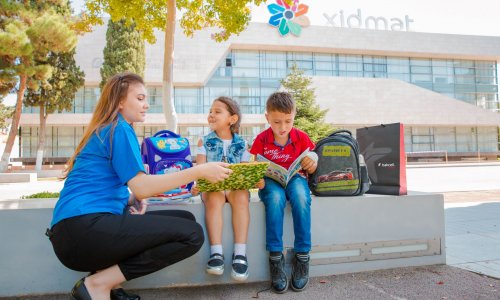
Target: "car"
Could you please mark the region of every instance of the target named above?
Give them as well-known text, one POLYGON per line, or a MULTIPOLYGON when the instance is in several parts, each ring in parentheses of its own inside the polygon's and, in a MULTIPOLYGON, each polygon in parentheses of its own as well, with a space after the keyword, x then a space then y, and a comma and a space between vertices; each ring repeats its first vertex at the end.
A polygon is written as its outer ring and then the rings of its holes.
POLYGON ((335 170, 323 175, 319 176, 318 179, 318 183, 324 182, 328 182, 344 180, 352 180, 354 177, 351 168, 347 168, 344 170, 335 170))

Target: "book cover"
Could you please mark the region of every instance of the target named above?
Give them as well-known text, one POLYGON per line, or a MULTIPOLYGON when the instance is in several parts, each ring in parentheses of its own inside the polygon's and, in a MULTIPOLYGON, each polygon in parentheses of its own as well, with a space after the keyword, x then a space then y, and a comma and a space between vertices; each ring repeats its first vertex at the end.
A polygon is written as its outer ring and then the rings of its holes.
POLYGON ((300 164, 302 160, 309 152, 309 148, 307 148, 290 166, 288 170, 281 166, 269 160, 262 155, 258 154, 256 159, 260 162, 268 162, 269 166, 266 171, 265 176, 270 178, 276 181, 285 187, 290 179, 302 168, 300 164))
POLYGON ((192 199, 191 200, 192 195, 189 190, 185 189, 175 189, 168 192, 161 194, 156 195, 151 197, 146 200, 148 205, 170 204, 185 203, 190 203, 192 199))
POLYGON ((203 179, 199 179, 197 182, 198 187, 201 192, 211 192, 229 190, 247 190, 253 188, 258 181, 263 178, 269 164, 268 162, 252 162, 250 163, 244 163, 232 164, 228 167, 234 171, 228 178, 221 182, 215 183, 211 183, 207 180, 203 179))

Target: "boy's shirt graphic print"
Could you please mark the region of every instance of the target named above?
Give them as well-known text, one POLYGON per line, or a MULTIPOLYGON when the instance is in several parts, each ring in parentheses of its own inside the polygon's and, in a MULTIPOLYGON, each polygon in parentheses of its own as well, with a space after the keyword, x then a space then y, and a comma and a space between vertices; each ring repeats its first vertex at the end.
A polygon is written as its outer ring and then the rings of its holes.
POLYGON ((275 142, 274 136, 271 128, 268 128, 258 135, 255 140, 250 151, 251 154, 255 155, 259 154, 288 170, 291 164, 307 149, 314 149, 314 144, 306 133, 293 127, 289 135, 289 140, 285 146, 277 145, 275 142))

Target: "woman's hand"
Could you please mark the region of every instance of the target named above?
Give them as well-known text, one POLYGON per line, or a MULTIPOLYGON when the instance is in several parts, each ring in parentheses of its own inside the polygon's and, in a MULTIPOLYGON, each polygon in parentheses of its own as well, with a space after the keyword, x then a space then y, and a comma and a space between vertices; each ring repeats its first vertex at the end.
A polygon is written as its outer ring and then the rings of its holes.
POLYGON ((317 167, 317 163, 312 159, 306 155, 301 162, 301 166, 303 170, 310 174, 314 173, 317 167))
POLYGON ((233 171, 228 168, 229 164, 221 162, 211 162, 209 163, 205 163, 197 166, 200 170, 201 177, 207 180, 212 183, 216 183, 224 180, 229 177, 229 176, 233 171))
POLYGON ((264 179, 261 179, 255 184, 255 188, 262 189, 265 187, 265 181, 264 179))
POLYGON ((147 204, 145 200, 136 200, 134 205, 130 206, 129 209, 130 214, 135 215, 144 215, 147 210, 147 204))

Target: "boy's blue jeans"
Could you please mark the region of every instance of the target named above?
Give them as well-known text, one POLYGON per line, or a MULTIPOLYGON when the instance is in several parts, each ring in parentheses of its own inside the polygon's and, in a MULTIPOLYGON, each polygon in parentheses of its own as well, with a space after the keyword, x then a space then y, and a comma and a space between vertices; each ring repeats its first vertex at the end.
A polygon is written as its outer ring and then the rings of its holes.
POLYGON ((283 229, 284 211, 286 204, 286 200, 290 201, 292 213, 294 233, 295 237, 294 244, 294 248, 295 252, 309 252, 311 248, 311 216, 310 209, 311 201, 310 190, 308 186, 307 179, 297 173, 289 182, 285 189, 277 182, 266 177, 264 189, 259 190, 259 197, 265 206, 266 216, 266 249, 271 252, 281 252, 283 249, 283 229))

